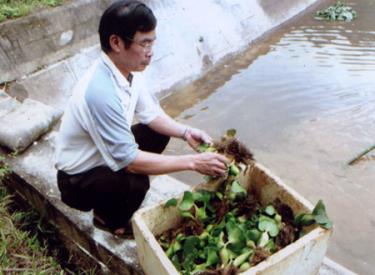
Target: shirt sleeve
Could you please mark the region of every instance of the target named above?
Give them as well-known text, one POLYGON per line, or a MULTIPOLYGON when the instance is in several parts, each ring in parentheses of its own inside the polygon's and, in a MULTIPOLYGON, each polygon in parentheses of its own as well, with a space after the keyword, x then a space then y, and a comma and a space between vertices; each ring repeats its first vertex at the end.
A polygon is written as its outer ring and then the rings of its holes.
POLYGON ((85 97, 91 120, 92 127, 87 127, 93 140, 105 161, 112 170, 117 171, 133 162, 136 157, 138 146, 136 143, 129 124, 125 117, 123 107, 115 88, 107 88, 104 90, 94 86, 92 89, 87 89, 90 91, 85 97))
POLYGON ((163 113, 163 112, 162 108, 161 108, 158 100, 155 95, 151 94, 147 88, 143 86, 144 87, 140 87, 139 91, 139 95, 135 110, 135 113, 139 121, 143 124, 148 124, 153 120, 159 115, 163 113))

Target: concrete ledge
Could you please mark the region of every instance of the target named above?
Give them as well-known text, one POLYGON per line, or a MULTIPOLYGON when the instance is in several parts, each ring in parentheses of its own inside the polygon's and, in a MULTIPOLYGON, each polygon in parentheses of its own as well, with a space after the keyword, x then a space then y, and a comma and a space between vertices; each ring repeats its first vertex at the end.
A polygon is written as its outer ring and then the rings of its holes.
POLYGON ((357 274, 344 267, 338 264, 330 259, 326 257, 323 261, 323 263, 319 272, 320 275, 354 275, 357 274))
POLYGON ((31 143, 50 130, 55 122, 61 117, 62 113, 55 110, 49 106, 31 99, 26 99, 23 103, 4 115, 0 117, 0 144, 10 149, 15 152, 20 152, 26 149, 31 143))
POLYGON ((24 75, 40 69, 45 66, 53 63, 75 53, 81 48, 90 46, 98 42, 97 34, 98 22, 103 10, 111 1, 109 0, 81 0, 79 1, 70 1, 63 6, 45 9, 25 17, 13 20, 6 21, 0 24, 0 83, 17 79, 24 75))
POLYGON ((67 58, 30 75, 24 77, 10 84, 7 93, 21 102, 27 98, 36 100, 53 107, 61 111, 63 111, 68 100, 71 95, 74 86, 93 62, 99 55, 100 51, 100 47, 97 45, 79 51, 77 54, 72 57, 67 58))

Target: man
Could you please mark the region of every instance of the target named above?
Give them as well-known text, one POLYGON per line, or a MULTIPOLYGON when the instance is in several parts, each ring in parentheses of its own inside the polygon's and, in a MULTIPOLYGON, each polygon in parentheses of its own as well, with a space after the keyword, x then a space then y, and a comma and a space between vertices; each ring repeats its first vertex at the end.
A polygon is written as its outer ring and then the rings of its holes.
POLYGON ((152 55, 152 47, 156 37, 155 31, 156 19, 151 10, 141 2, 122 0, 114 3, 104 12, 100 21, 99 32, 102 54, 100 58, 83 77, 76 86, 64 114, 56 142, 56 163, 58 184, 63 202, 74 208, 84 211, 94 210, 94 224, 104 226, 117 235, 123 235, 130 219, 141 203, 149 187, 149 175, 154 175, 186 170, 191 170, 208 175, 216 176, 225 174, 227 161, 221 154, 208 153, 174 156, 160 155, 171 137, 183 138, 194 150, 202 142, 211 143, 211 138, 203 131, 180 124, 165 114, 154 97, 148 93, 140 74, 150 63, 152 55), (141 123, 131 127, 134 113, 141 123))

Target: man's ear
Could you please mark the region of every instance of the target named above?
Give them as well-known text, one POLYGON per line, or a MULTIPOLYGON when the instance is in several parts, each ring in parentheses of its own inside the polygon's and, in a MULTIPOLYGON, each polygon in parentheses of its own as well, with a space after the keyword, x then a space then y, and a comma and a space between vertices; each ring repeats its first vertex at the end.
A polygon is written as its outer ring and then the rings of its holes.
POLYGON ((112 51, 119 53, 122 47, 123 49, 124 47, 124 43, 122 39, 117 35, 112 34, 109 39, 109 41, 112 51))

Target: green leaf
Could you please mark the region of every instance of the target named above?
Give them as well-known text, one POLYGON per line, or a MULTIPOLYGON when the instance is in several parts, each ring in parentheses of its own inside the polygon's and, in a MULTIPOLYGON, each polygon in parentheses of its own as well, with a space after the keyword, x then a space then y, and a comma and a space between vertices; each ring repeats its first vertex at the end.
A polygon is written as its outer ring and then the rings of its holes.
POLYGON ((234 213, 232 212, 234 211, 232 211, 228 212, 225 216, 225 220, 228 224, 228 222, 232 222, 235 223, 236 221, 236 217, 234 213))
POLYGON ((268 216, 272 216, 276 214, 276 210, 275 209, 272 205, 268 205, 265 209, 264 211, 268 216))
POLYGON ((219 261, 219 258, 217 254, 217 250, 211 247, 210 247, 208 248, 207 249, 207 258, 206 265, 207 267, 216 265, 219 261))
POLYGON ((193 196, 192 192, 188 191, 185 191, 184 194, 183 198, 180 204, 179 205, 179 209, 182 211, 186 211, 190 210, 193 205, 193 196))
POLYGON ((247 192, 245 188, 236 180, 234 180, 231 185, 230 190, 229 198, 232 200, 242 199, 246 197, 247 196, 247 192))
POLYGON ((210 202, 212 196, 211 192, 210 192, 206 190, 198 190, 198 191, 193 193, 193 198, 194 202, 196 201, 203 202, 206 207, 209 202, 210 202))
POLYGON ((225 247, 223 247, 220 251, 219 253, 221 261, 221 263, 225 266, 229 261, 229 257, 230 257, 228 249, 225 247))
POLYGON ((239 269, 240 274, 241 273, 249 269, 251 266, 249 262, 245 262, 242 264, 241 265, 239 269))
POLYGON ((172 206, 176 206, 177 204, 177 199, 173 198, 169 200, 165 203, 165 207, 167 208, 172 206))
POLYGON ((276 248, 276 246, 273 240, 274 239, 270 239, 264 247, 264 249, 265 249, 271 252, 271 253, 275 252, 276 248))
POLYGON ((259 239, 257 244, 259 247, 263 247, 267 244, 269 240, 269 236, 267 232, 263 232, 260 238, 259 239))
POLYGON ((180 211, 180 213, 181 217, 186 218, 190 218, 194 220, 195 220, 195 217, 188 211, 180 211))
POLYGON ((222 200, 224 196, 221 192, 216 192, 215 194, 218 199, 222 200))
POLYGON ((194 268, 189 275, 192 274, 199 274, 204 271, 205 271, 207 266, 206 267, 206 263, 202 263, 202 264, 197 265, 196 264, 194 268))
POLYGON ((302 214, 297 215, 295 219, 295 225, 298 226, 307 226, 312 225, 315 221, 314 215, 305 213, 300 213, 302 214))
POLYGON ((235 253, 239 253, 246 245, 246 241, 245 236, 242 231, 235 222, 231 221, 228 221, 226 225, 227 234, 228 238, 228 248, 235 252, 235 253))
POLYGON ((238 267, 243 263, 248 260, 249 256, 253 253, 253 250, 248 249, 248 250, 237 257, 236 258, 233 262, 233 266, 236 267, 238 267))
POLYGON ((199 150, 197 151, 201 153, 206 152, 206 151, 210 146, 211 145, 206 143, 202 143, 198 146, 197 150, 199 150))
POLYGON ((209 147, 204 151, 207 152, 217 152, 217 149, 214 147, 211 146, 209 147))
POLYGON ((220 236, 221 233, 224 229, 226 224, 225 223, 224 219, 217 225, 216 225, 212 228, 211 235, 215 237, 218 236, 220 236))
POLYGON ((206 228, 207 232, 209 232, 210 233, 214 227, 214 225, 213 224, 209 224, 209 226, 208 224, 206 228))
POLYGON ((246 243, 246 246, 252 249, 255 249, 256 247, 256 245, 254 241, 250 240, 249 239, 246 243))
POLYGON ((234 164, 231 164, 229 167, 229 175, 235 176, 235 177, 239 175, 240 171, 238 167, 234 164))
POLYGON ((218 235, 219 236, 212 237, 211 242, 211 244, 215 244, 216 246, 216 247, 220 248, 224 246, 225 246, 224 239, 225 234, 224 233, 222 230, 218 235))
POLYGON ((200 243, 200 241, 198 237, 196 236, 190 236, 186 238, 184 243, 183 246, 183 255, 186 257, 191 254, 196 254, 198 248, 197 248, 200 243))
POLYGON ((252 241, 256 243, 257 243, 262 234, 259 230, 255 229, 250 229, 250 230, 246 232, 246 235, 247 239, 252 241))
POLYGON ((242 224, 246 222, 247 220, 246 216, 244 215, 237 218, 237 219, 240 224, 242 224))
POLYGON ((181 242, 182 240, 186 239, 185 235, 183 233, 179 233, 176 237, 176 241, 177 240, 181 242))
POLYGON ((167 258, 172 258, 172 257, 174 254, 173 246, 171 245, 170 245, 167 250, 166 253, 166 255, 169 257, 167 258))
POLYGON ((328 218, 324 204, 322 200, 319 200, 315 207, 314 208, 311 214, 305 213, 301 213, 297 215, 294 222, 296 226, 308 226, 313 224, 316 223, 323 227, 324 228, 328 229, 332 228, 332 221, 328 218))
POLYGON ((273 237, 277 236, 279 232, 279 228, 275 220, 273 220, 273 219, 263 215, 261 215, 259 219, 258 228, 261 231, 265 232, 269 232, 269 234, 272 238, 273 237))
POLYGON ((236 243, 229 243, 227 244, 227 248, 233 255, 232 254, 231 258, 235 258, 236 257, 242 252, 243 248, 247 246, 247 243, 245 242, 240 242, 236 243))
POLYGON ((182 265, 184 271, 183 274, 190 275, 193 270, 195 267, 194 261, 196 256, 196 254, 192 253, 187 255, 186 255, 183 260, 181 265, 182 265))
POLYGON ((278 225, 280 225, 282 222, 282 216, 278 214, 277 213, 274 217, 274 218, 278 225))
POLYGON ((229 129, 226 131, 226 135, 229 137, 235 137, 236 133, 236 129, 229 129))
POLYGON ((176 268, 177 270, 181 270, 181 267, 179 259, 177 255, 176 254, 172 256, 171 260, 173 264, 176 268))
POLYGON ((198 208, 199 207, 194 208, 196 209, 196 217, 201 221, 205 221, 207 219, 207 215, 204 207, 198 208))
POLYGON ((332 227, 332 223, 328 216, 327 215, 326 211, 325 206, 322 200, 319 200, 317 204, 313 210, 312 214, 314 217, 316 222, 323 227, 327 229, 333 228, 332 227))
POLYGON ((174 253, 175 253, 180 250, 182 249, 181 243, 179 241, 175 240, 172 244, 174 253))

